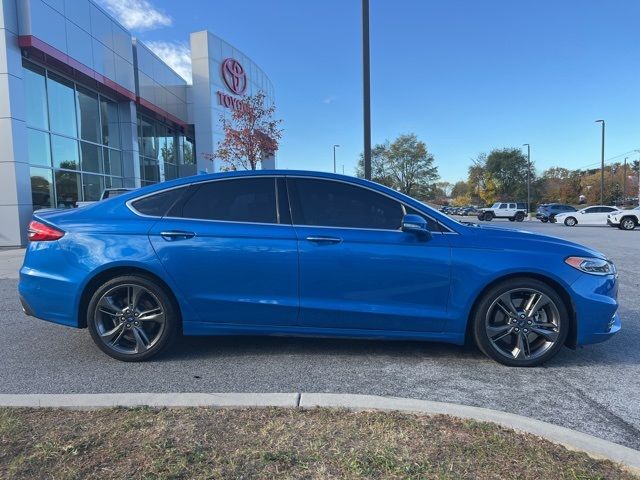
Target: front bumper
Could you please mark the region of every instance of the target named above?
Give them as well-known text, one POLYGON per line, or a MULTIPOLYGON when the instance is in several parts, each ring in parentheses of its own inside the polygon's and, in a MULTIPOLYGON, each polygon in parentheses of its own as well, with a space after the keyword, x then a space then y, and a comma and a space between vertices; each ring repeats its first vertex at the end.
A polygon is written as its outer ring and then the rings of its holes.
POLYGON ((619 226, 620 224, 620 222, 619 221, 615 221, 615 219, 607 218, 607 225, 612 226, 619 226))
POLYGON ((620 331, 621 327, 621 320, 617 313, 618 305, 617 299, 618 289, 618 282, 616 276, 599 276, 587 274, 583 274, 571 285, 572 295, 572 300, 576 314, 576 345, 582 345, 598 343, 605 341, 620 331))

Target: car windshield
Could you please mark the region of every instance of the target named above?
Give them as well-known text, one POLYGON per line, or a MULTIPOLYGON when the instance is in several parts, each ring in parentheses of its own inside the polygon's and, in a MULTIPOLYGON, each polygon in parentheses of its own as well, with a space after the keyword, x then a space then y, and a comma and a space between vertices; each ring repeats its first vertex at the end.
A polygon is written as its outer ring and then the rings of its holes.
POLYGON ((498 208, 500 207, 500 203, 494 203, 492 207, 490 208, 498 208))

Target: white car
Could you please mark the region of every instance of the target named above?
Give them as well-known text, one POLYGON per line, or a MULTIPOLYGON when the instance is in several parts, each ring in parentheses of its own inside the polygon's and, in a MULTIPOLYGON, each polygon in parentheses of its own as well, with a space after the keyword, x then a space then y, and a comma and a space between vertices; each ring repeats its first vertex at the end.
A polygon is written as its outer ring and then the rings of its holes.
POLYGON ((639 206, 631 210, 620 210, 615 212, 608 215, 607 223, 612 226, 616 226, 621 229, 626 230, 633 230, 636 226, 640 225, 640 206, 639 206))
POLYGON ((616 207, 600 205, 595 205, 573 212, 562 213, 555 216, 555 222, 559 223, 563 223, 567 226, 586 225, 599 225, 606 226, 608 215, 619 210, 616 207))

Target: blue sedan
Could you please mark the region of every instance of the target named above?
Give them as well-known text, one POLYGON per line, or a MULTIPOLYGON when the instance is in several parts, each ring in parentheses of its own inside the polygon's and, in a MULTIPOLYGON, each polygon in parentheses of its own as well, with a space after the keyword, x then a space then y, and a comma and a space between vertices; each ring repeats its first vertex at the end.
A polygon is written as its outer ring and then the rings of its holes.
POLYGON ((488 356, 508 366, 535 366, 550 359, 563 347, 603 342, 619 331, 616 267, 600 252, 560 239, 521 231, 459 223, 420 202, 378 184, 346 176, 300 171, 227 172, 184 178, 147 187, 81 209, 35 212, 29 227, 30 243, 20 273, 19 294, 26 314, 75 328, 87 328, 98 347, 112 357, 126 361, 145 360, 157 354, 179 335, 285 335, 440 341, 458 344, 473 342, 488 356))

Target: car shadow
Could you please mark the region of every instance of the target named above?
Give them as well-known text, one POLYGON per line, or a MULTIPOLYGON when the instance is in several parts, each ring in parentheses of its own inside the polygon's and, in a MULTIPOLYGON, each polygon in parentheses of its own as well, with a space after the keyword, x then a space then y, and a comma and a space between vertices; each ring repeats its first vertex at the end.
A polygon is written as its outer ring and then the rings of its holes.
POLYGON ((286 355, 331 356, 377 356, 401 359, 402 361, 419 360, 427 356, 432 359, 465 358, 479 360, 488 360, 473 346, 466 346, 420 341, 400 341, 323 338, 272 336, 181 336, 157 360, 174 360, 199 359, 218 356, 228 357, 257 356, 269 357, 286 355))

